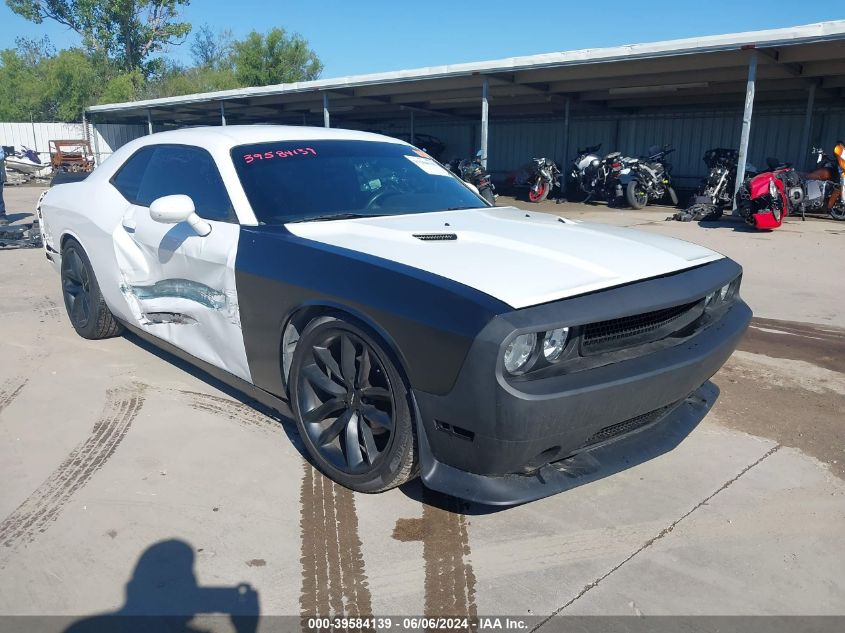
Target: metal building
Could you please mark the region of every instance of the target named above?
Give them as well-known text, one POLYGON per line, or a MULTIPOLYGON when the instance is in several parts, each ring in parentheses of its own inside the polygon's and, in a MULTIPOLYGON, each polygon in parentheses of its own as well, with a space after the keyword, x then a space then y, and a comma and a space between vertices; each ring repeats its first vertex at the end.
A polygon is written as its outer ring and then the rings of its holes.
POLYGON ((536 156, 552 157, 562 164, 568 163, 578 147, 601 142, 605 151, 619 150, 632 155, 643 154, 649 146, 670 143, 679 150, 673 155, 674 177, 689 186, 703 173, 702 153, 710 147, 741 147, 741 156, 761 165, 771 155, 804 166, 812 145, 821 144, 829 150, 845 131, 845 19, 797 27, 598 49, 593 49, 224 91, 90 107, 86 115, 95 122, 144 124, 148 132, 176 126, 271 122, 369 129, 412 138, 430 133, 447 145, 441 158, 464 157, 483 149, 495 176, 500 177, 536 156))

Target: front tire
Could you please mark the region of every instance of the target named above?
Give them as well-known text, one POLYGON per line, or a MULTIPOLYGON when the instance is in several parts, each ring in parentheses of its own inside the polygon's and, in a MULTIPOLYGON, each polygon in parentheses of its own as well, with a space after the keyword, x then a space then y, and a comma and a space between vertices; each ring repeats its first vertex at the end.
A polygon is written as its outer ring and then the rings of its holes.
POLYGON ((547 182, 542 182, 537 184, 536 189, 533 187, 529 189, 529 200, 532 202, 537 203, 541 202, 547 198, 551 189, 551 183, 547 182))
POLYGON ((626 190, 626 199, 630 207, 636 210, 644 208, 648 203, 648 193, 643 189, 641 184, 637 180, 633 180, 628 183, 626 190))
POLYGON ((291 368, 290 400, 299 431, 310 457, 321 472, 345 487, 364 493, 376 493, 401 485, 416 475, 416 439, 408 389, 398 369, 381 344, 363 328, 344 320, 326 317, 314 320, 305 328, 295 350, 291 368))
POLYGON ((68 239, 62 249, 61 274, 62 291, 66 310, 73 327, 80 336, 87 339, 101 339, 113 337, 122 333, 123 327, 110 312, 104 300, 88 256, 78 242, 72 239, 68 239))

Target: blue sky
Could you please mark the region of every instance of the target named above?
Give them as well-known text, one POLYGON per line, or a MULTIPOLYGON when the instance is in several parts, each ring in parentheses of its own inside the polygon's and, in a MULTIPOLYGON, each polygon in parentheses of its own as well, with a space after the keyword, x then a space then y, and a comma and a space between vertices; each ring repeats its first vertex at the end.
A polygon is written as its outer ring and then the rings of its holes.
MULTIPOLYGON (((194 0, 185 11, 185 19, 197 26, 206 22, 214 29, 229 28, 240 38, 253 29, 263 31, 277 25, 304 35, 325 63, 324 77, 329 77, 499 58, 513 56, 781 27, 845 18, 845 6, 837 11, 835 2, 805 4, 794 0, 740 1, 651 0, 644 3, 580 1, 527 2, 488 0, 483 2, 383 0, 264 1, 256 0, 194 0)), ((47 34, 58 49, 79 43, 76 35, 53 23, 35 25, 18 17, 2 2, 0 6, 0 49, 13 47, 17 36, 38 37, 47 34)), ((187 44, 171 49, 168 55, 185 62, 191 60, 187 44)))

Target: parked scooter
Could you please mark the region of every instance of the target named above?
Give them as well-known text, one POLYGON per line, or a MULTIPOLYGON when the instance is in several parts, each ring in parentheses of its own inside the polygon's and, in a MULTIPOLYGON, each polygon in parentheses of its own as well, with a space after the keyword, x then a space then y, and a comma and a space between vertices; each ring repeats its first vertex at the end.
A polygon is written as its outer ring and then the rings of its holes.
POLYGON ((495 205, 496 193, 490 175, 484 166, 482 161, 483 155, 480 150, 473 159, 454 159, 449 164, 449 168, 452 172, 463 180, 473 185, 478 191, 480 195, 492 205, 495 205))
MULTIPOLYGON (((692 196, 684 214, 693 220, 717 220, 722 216, 725 209, 731 208, 735 189, 735 181, 739 151, 734 149, 717 148, 706 150, 703 159, 709 170, 708 176, 702 182, 697 193, 692 196)), ((757 175, 757 169, 751 164, 746 164, 745 178, 757 175)))
POLYGON ((597 153, 602 146, 599 144, 578 150, 578 155, 571 165, 570 179, 575 189, 586 195, 585 203, 595 199, 602 199, 612 203, 621 198, 623 194, 620 178, 629 172, 629 164, 630 158, 622 156, 620 152, 613 152, 601 158, 597 153))
POLYGON ((668 196, 673 206, 677 206, 678 202, 677 194, 671 185, 671 180, 670 176, 671 166, 665 159, 674 149, 667 145, 662 150, 652 149, 648 157, 630 160, 630 174, 622 179, 628 204, 634 209, 643 209, 649 202, 658 201, 668 196))
POLYGON ((527 183, 529 186, 528 197, 531 202, 540 202, 547 199, 555 186, 560 186, 560 181, 561 171, 559 167, 553 160, 546 158, 532 158, 531 171, 527 183))

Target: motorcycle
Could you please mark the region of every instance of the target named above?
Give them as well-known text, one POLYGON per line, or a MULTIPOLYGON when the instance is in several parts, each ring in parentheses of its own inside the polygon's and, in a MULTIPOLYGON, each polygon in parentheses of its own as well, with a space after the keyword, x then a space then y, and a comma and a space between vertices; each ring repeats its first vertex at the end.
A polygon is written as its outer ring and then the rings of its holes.
POLYGON ((527 182, 529 186, 528 198, 532 202, 540 202, 546 199, 551 192, 554 186, 560 186, 560 179, 561 171, 557 164, 552 160, 547 158, 532 158, 531 172, 527 182))
POLYGON ((602 146, 599 144, 578 150, 578 155, 571 165, 570 180, 580 192, 587 194, 584 203, 596 198, 607 200, 610 204, 623 196, 620 179, 629 172, 629 164, 630 158, 623 157, 620 152, 613 152, 601 158, 597 153, 602 146))
MULTIPOLYGON (((807 211, 814 212, 826 209, 830 216, 837 220, 845 220, 845 201, 842 196, 843 186, 845 182, 845 143, 839 140, 834 149, 834 156, 827 155, 822 148, 813 148, 812 153, 816 155, 817 168, 804 176, 799 200, 796 206, 800 206, 803 219, 807 211)), ((795 195, 798 201, 799 191, 794 193, 790 192, 790 196, 795 195)))
POLYGON ((470 183, 477 189, 479 194, 492 205, 495 205, 496 196, 495 191, 495 187, 490 176, 482 162, 482 153, 480 150, 473 159, 454 159, 449 164, 449 168, 453 173, 464 181, 470 183))
MULTIPOLYGON (((703 180, 698 192, 691 197, 689 204, 684 214, 695 220, 718 220, 723 214, 724 210, 731 207, 735 188, 735 181, 739 152, 734 149, 717 148, 706 150, 703 159, 709 170, 708 176, 703 180)), ((757 174, 756 167, 747 163, 745 173, 746 178, 757 174)))
POLYGON ((668 195, 673 206, 677 206, 678 202, 677 194, 671 185, 671 180, 670 176, 671 166, 664 158, 676 150, 667 145, 661 150, 652 148, 648 157, 629 160, 630 172, 622 181, 625 186, 626 201, 634 209, 642 209, 650 202, 660 200, 668 195))
POLYGON ((787 191, 800 188, 801 178, 797 171, 788 163, 783 163, 773 158, 767 158, 767 165, 769 170, 745 180, 736 197, 736 212, 751 226, 759 230, 773 229, 781 226, 784 217, 790 214, 791 206, 787 191))
POLYGON ((788 163, 782 163, 776 159, 768 158, 767 163, 770 170, 746 180, 737 195, 737 212, 750 225, 759 230, 778 228, 782 224, 783 218, 798 211, 804 216, 808 210, 812 211, 826 208, 833 219, 845 219, 845 203, 842 198, 842 190, 845 179, 845 144, 838 142, 834 150, 835 158, 827 155, 819 147, 812 150, 817 156, 818 167, 813 171, 805 174, 799 173, 788 163))

